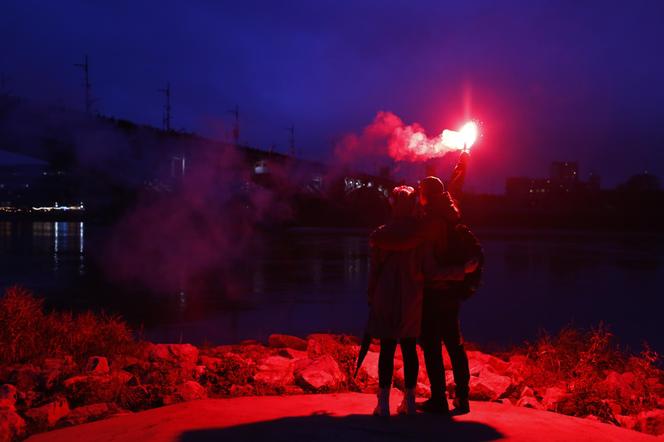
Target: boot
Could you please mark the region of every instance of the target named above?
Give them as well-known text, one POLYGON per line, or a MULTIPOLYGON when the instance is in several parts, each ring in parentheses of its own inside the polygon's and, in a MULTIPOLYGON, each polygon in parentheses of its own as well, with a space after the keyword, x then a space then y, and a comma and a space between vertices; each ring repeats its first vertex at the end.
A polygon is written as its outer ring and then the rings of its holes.
POLYGON ((469 401, 467 397, 456 397, 453 402, 454 408, 452 411, 452 415, 461 415, 470 413, 469 401))
POLYGON ((450 416, 450 413, 447 401, 444 396, 441 398, 433 397, 425 401, 418 404, 417 405, 420 410, 427 413, 439 414, 445 416, 450 416))
POLYGON ((386 388, 380 388, 377 394, 378 403, 373 413, 374 416, 389 417, 390 413, 389 406, 390 387, 386 388))
POLYGON ((405 390, 405 394, 401 403, 397 409, 398 414, 405 415, 414 415, 417 413, 416 402, 415 388, 410 388, 405 390))

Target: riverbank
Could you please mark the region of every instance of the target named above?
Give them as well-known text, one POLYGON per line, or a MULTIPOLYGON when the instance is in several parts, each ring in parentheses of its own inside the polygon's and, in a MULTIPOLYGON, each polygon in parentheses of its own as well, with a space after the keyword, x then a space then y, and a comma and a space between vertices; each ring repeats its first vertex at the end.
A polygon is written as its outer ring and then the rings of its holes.
MULTIPOLYGON (((297 396, 305 394, 354 393, 374 394, 377 389, 378 344, 374 341, 357 376, 353 376, 359 345, 358 337, 313 333, 305 338, 279 334, 270 335, 266 342, 250 341, 221 346, 141 342, 134 340, 122 320, 89 314, 75 315, 56 312, 44 313, 40 302, 24 291, 13 287, 0 300, 0 428, 1 441, 23 438, 40 432, 199 399, 268 396, 297 396)), ((589 333, 570 329, 506 353, 492 355, 475 349, 468 351, 471 375, 471 399, 570 415, 656 435, 664 433, 664 373, 658 366, 658 356, 648 350, 639 355, 623 353, 611 344, 611 335, 600 328, 589 333)), ((420 365, 417 393, 420 398, 427 398, 429 391, 422 355, 419 351, 420 365)), ((394 388, 403 389, 403 365, 398 351, 395 363, 394 388)), ((447 372, 448 394, 453 397, 454 387, 452 374, 447 372)))

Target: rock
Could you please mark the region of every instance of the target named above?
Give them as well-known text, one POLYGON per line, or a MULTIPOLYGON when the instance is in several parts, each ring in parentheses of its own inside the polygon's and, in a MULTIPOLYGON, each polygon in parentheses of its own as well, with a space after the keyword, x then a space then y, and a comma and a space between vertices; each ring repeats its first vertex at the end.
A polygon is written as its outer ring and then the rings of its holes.
POLYGON ((553 411, 557 411, 559 403, 570 395, 563 389, 558 387, 548 387, 545 391, 542 397, 542 405, 546 410, 553 411))
POLYGON ((42 365, 44 369, 49 370, 53 370, 55 369, 63 371, 72 370, 77 366, 73 360, 72 356, 67 355, 62 358, 45 358, 42 365))
POLYGON ((636 428, 637 422, 637 418, 633 416, 623 415, 616 415, 615 417, 621 427, 632 430, 636 428))
POLYGON ((613 397, 623 401, 631 401, 636 399, 638 395, 634 387, 635 377, 633 373, 629 372, 622 373, 622 374, 615 371, 610 371, 605 379, 598 384, 598 389, 603 392, 606 397, 613 397))
POLYGON ((193 381, 186 381, 176 387, 175 394, 183 401, 190 401, 194 400, 203 399, 207 397, 207 393, 204 387, 197 382, 193 381))
POLYGON ((59 399, 45 405, 27 410, 24 415, 39 429, 47 429, 53 427, 59 420, 68 415, 70 411, 68 403, 66 399, 59 399))
POLYGON ((17 390, 13 385, 9 384, 5 384, 0 387, 0 410, 6 410, 15 411, 15 405, 18 398, 18 394, 17 390))
POLYGON ((254 377, 254 381, 260 385, 272 387, 282 387, 293 382, 294 378, 293 374, 294 366, 294 360, 280 356, 270 356, 262 361, 262 363, 258 366, 258 370, 254 377))
POLYGON ((634 429, 649 434, 657 436, 664 434, 664 410, 660 409, 646 411, 639 413, 636 417, 636 424, 634 429))
POLYGON ((537 409, 539 410, 543 410, 544 408, 537 400, 535 397, 527 396, 523 397, 522 397, 517 401, 516 405, 522 407, 537 409))
POLYGON ((487 365, 493 369, 493 371, 501 375, 505 375, 509 368, 510 364, 494 356, 477 351, 467 351, 469 362, 476 361, 480 362, 485 365, 487 365))
POLYGON ((503 398, 498 400, 498 401, 504 405, 513 405, 511 400, 508 398, 503 398))
POLYGON ((118 410, 114 403, 99 403, 75 408, 62 420, 69 425, 77 425, 101 419, 111 415, 116 414, 118 410))
POLYGON ((72 377, 65 380, 63 384, 66 391, 67 397, 74 405, 86 405, 104 402, 114 402, 125 384, 124 377, 107 374, 105 375, 81 375, 72 377))
POLYGON ((22 364, 13 366, 7 368, 7 372, 3 377, 4 381, 13 385, 20 391, 24 392, 37 390, 40 384, 41 378, 41 370, 36 366, 29 364, 22 364))
POLYGON ((215 371, 219 369, 219 368, 223 366, 223 362, 221 358, 216 357, 204 356, 200 356, 200 361, 203 366, 208 370, 215 371))
POLYGON ((198 381, 202 379, 205 374, 207 370, 207 368, 203 365, 198 365, 193 368, 193 376, 194 380, 198 381))
POLYGON ((308 344, 306 340, 294 336, 282 334, 271 334, 268 339, 268 345, 273 348, 289 348, 302 351, 306 351, 308 344))
POLYGON ((325 355, 332 355, 338 352, 341 344, 331 335, 327 334, 312 334, 307 337, 307 351, 310 358, 316 358, 325 355))
POLYGON ((26 424, 22 417, 14 411, 7 409, 0 409, 0 442, 9 442, 18 439, 24 435, 26 428, 26 424))
POLYGON ((108 374, 110 370, 107 358, 100 356, 93 356, 88 359, 85 369, 86 373, 98 375, 108 374))
POLYGON ((528 386, 524 386, 519 395, 520 399, 522 397, 535 397, 535 394, 533 390, 529 387, 528 386))
POLYGON ((242 396, 250 396, 254 394, 254 387, 251 385, 246 384, 244 385, 232 385, 229 392, 231 396, 235 397, 242 396))
POLYGON ((295 385, 286 385, 284 389, 284 394, 289 395, 297 395, 304 394, 304 390, 300 387, 295 385))
POLYGON ((513 380, 514 383, 521 383, 524 379, 524 374, 527 372, 529 364, 529 360, 526 355, 516 354, 510 356, 507 369, 504 374, 510 376, 513 380))
POLYGON ((295 380, 297 384, 307 391, 320 392, 328 392, 337 390, 342 384, 344 377, 336 361, 330 355, 325 355, 308 363, 304 367, 296 368, 295 373, 295 380))
POLYGON ((480 377, 472 376, 470 380, 470 400, 478 400, 493 401, 498 399, 505 393, 512 383, 511 378, 494 373, 491 369, 485 369, 480 372, 480 377))
POLYGON ((308 358, 308 353, 305 351, 296 350, 291 348, 283 348, 279 350, 278 355, 281 356, 291 359, 301 359, 308 358))
POLYGON ((198 349, 194 346, 190 344, 151 344, 148 349, 148 357, 151 362, 169 362, 184 367, 193 367, 197 364, 199 353, 198 349))

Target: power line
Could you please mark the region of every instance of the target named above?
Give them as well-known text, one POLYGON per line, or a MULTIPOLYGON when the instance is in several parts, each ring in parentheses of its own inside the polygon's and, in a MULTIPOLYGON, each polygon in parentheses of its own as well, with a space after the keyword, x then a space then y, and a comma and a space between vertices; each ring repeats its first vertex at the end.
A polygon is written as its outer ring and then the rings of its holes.
POLYGON ((92 86, 90 81, 89 70, 89 59, 87 53, 84 57, 84 62, 82 63, 74 64, 74 66, 82 69, 84 74, 84 84, 83 82, 84 90, 84 105, 86 113, 90 113, 92 110, 93 99, 91 90, 92 86))
POLYGON ((171 90, 170 83, 168 83, 164 89, 159 89, 158 92, 164 93, 165 99, 164 112, 162 120, 163 128, 167 132, 171 131, 171 90))

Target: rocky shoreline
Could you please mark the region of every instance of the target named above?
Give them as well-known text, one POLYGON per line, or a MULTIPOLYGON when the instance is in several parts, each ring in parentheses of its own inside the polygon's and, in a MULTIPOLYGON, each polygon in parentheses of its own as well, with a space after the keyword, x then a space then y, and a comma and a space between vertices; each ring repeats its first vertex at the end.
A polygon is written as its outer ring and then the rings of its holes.
MULTIPOLYGON (((71 357, 45 358, 41 364, 14 364, 0 367, 0 441, 19 439, 34 433, 180 402, 205 398, 340 392, 375 392, 377 388, 378 345, 373 344, 356 379, 352 376, 359 345, 356 337, 326 334, 313 334, 304 339, 293 336, 273 334, 266 343, 246 341, 239 344, 200 348, 189 344, 163 344, 141 343, 134 355, 109 358, 102 355, 90 357, 85 364, 76 364, 71 357)), ((534 385, 531 374, 534 366, 528 355, 517 353, 499 357, 477 351, 469 351, 472 400, 492 401, 579 416, 573 385, 562 383, 555 385, 534 385)), ((649 391, 657 394, 657 406, 629 415, 621 403, 637 400, 642 388, 633 372, 607 371, 604 379, 593 387, 603 399, 595 414, 589 413, 585 417, 656 435, 664 434, 664 387, 661 376, 647 379, 649 391)), ((421 352, 421 366, 417 389, 418 396, 426 397, 429 393, 421 352)), ((403 370, 400 353, 396 353, 394 387, 403 389, 403 370)), ((453 395, 453 378, 447 371, 448 394, 453 395)))

